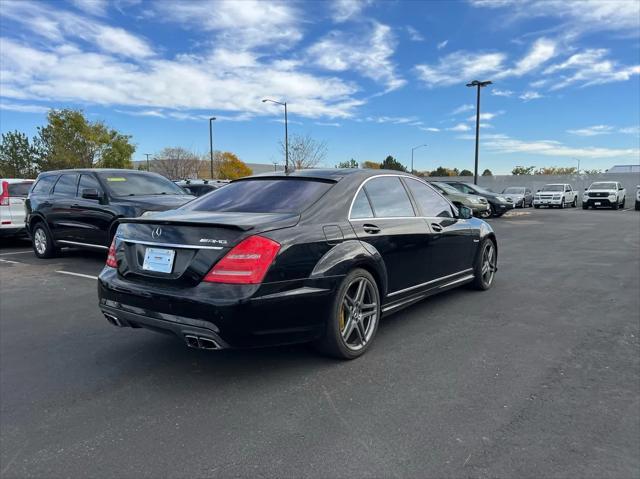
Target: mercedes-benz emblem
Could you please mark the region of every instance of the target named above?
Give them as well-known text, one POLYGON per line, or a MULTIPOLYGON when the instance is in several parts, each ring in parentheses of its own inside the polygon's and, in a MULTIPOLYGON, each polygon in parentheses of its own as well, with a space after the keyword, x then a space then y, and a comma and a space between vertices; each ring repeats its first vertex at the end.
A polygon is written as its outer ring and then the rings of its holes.
POLYGON ((159 238, 162 234, 162 229, 159 227, 158 227, 153 230, 151 235, 153 239, 155 239, 159 238))

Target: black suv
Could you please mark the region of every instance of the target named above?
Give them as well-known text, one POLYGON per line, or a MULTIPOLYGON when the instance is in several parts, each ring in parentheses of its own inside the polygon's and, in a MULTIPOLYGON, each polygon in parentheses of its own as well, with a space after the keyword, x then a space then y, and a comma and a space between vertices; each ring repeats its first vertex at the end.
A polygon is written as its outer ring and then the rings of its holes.
POLYGON ((172 182, 159 174, 133 170, 107 169, 71 169, 41 173, 31 190, 25 205, 27 214, 26 225, 33 242, 34 253, 41 258, 54 257, 61 246, 75 246, 107 250, 117 227, 118 218, 137 217, 148 211, 162 211, 176 208, 190 201, 194 198, 172 182))

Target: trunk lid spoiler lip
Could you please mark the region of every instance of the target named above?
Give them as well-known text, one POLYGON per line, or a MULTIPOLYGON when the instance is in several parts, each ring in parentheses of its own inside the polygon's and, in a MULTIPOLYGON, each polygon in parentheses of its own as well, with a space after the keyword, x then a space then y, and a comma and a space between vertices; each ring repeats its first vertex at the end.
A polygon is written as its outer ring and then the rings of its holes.
POLYGON ((137 224, 149 224, 166 225, 215 227, 248 231, 263 226, 269 229, 278 229, 282 227, 284 222, 288 226, 294 226, 300 221, 300 214, 290 213, 285 214, 275 213, 267 213, 255 214, 247 213, 254 217, 246 219, 250 221, 246 224, 241 220, 237 222, 237 217, 230 221, 220 221, 219 217, 214 217, 209 220, 205 217, 192 219, 188 217, 182 218, 177 215, 168 218, 160 216, 152 215, 147 217, 125 218, 118 219, 118 223, 137 224), (258 215, 262 221, 256 221, 258 215))

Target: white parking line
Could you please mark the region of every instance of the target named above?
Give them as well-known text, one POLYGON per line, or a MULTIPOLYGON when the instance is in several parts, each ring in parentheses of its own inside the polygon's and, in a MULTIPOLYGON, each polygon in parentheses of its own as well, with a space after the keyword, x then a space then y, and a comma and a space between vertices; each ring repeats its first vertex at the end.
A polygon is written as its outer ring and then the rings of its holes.
POLYGON ((7 260, 3 259, 0 259, 1 264, 2 263, 17 264, 23 264, 23 263, 16 261, 7 260))
POLYGON ((12 255, 21 254, 33 253, 33 250, 26 250, 24 251, 17 251, 5 253, 0 253, 0 256, 12 255))
POLYGON ((72 272, 65 271, 61 270, 57 270, 56 272, 62 274, 63 274, 80 277, 90 279, 96 280, 99 278, 96 276, 72 272))

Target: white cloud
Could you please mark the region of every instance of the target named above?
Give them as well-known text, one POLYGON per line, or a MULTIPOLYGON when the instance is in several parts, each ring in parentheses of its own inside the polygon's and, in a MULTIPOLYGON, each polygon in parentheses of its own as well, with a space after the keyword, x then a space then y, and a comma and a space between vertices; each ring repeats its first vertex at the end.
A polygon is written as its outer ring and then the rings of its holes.
POLYGON ((418 30, 411 26, 407 26, 406 29, 409 35, 410 40, 413 41, 417 42, 421 42, 425 40, 423 36, 418 30))
POLYGON ((44 113, 48 112, 50 108, 39 105, 31 104, 25 104, 10 102, 0 101, 0 110, 4 110, 20 112, 27 113, 44 113))
POLYGON ((107 12, 108 6, 107 0, 71 0, 71 3, 75 5, 79 9, 89 14, 97 16, 105 16, 107 12))
POLYGON ((421 124, 417 117, 413 116, 407 117, 401 117, 379 116, 369 116, 364 119, 365 121, 379 123, 402 124, 409 124, 413 126, 417 126, 421 124))
POLYGON ((371 2, 371 0, 333 0, 330 7, 333 20, 338 23, 341 23, 351 19, 359 15, 371 2))
POLYGON ((431 132, 438 132, 442 131, 438 128, 432 127, 419 127, 419 129, 424 131, 431 132))
MULTIPOLYGON (((480 115, 480 120, 482 121, 484 120, 489 121, 500 115, 504 114, 505 112, 501 110, 502 111, 492 112, 481 112, 480 115)), ((467 121, 476 121, 476 115, 474 115, 467 118, 467 121)))
POLYGON ((419 78, 429 87, 442 86, 448 86, 456 84, 464 85, 468 81, 489 75, 493 75, 502 70, 506 59, 506 55, 502 53, 487 53, 475 54, 464 51, 459 51, 447 55, 439 59, 438 63, 434 65, 428 65, 424 64, 415 66, 419 78))
POLYGON ((341 71, 354 70, 362 75, 385 85, 387 91, 394 90, 403 86, 407 82, 396 73, 395 66, 391 59, 394 52, 395 42, 390 27, 373 21, 371 30, 364 34, 333 31, 318 41, 308 49, 308 56, 315 65, 331 71, 341 71))
POLYGON ((640 136, 640 126, 636 125, 637 126, 625 127, 618 130, 618 131, 623 134, 629 134, 633 135, 640 136))
POLYGON ((526 102, 537 99, 543 98, 543 94, 542 96, 539 92, 533 91, 526 91, 519 96, 519 98, 526 102))
POLYGON ((341 127, 341 124, 336 122, 315 122, 316 125, 328 127, 341 127))
POLYGON ((614 128, 608 125, 596 125, 588 127, 579 129, 567 130, 567 132, 575 135, 582 136, 593 136, 609 134, 613 132, 614 128))
POLYGON ((457 115, 468 111, 475 110, 475 105, 471 104, 463 104, 451 112, 450 115, 457 115))
POLYGON ((560 142, 552 140, 547 140, 527 141, 511 138, 505 135, 495 135, 490 138, 484 137, 483 147, 497 152, 506 153, 525 153, 556 157, 575 157, 589 159, 593 159, 616 158, 630 160, 637 160, 640 150, 631 148, 630 149, 612 148, 584 147, 573 147, 565 145, 560 142))
POLYGON ((0 14, 10 20, 19 23, 33 34, 45 38, 54 46, 68 46, 66 39, 72 38, 78 40, 87 42, 106 52, 134 58, 142 58, 152 56, 154 52, 149 43, 144 39, 128 32, 121 28, 108 26, 99 21, 92 20, 67 11, 49 8, 44 4, 22 1, 24 2, 3 2, 0 14))
POLYGON ((444 41, 437 43, 437 49, 440 50, 446 47, 448 43, 448 40, 444 40, 444 41))
POLYGON ((462 132, 471 130, 471 127, 464 123, 459 123, 453 127, 447 129, 450 131, 462 132))
POLYGON ((509 97, 513 96, 514 91, 509 90, 491 89, 490 91, 491 95, 496 96, 509 97))
POLYGON ((498 73, 495 77, 498 78, 503 78, 509 76, 521 76, 530 72, 538 68, 556 55, 557 49, 556 44, 554 41, 544 38, 540 38, 534 42, 528 53, 518 61, 516 63, 514 67, 498 73))

